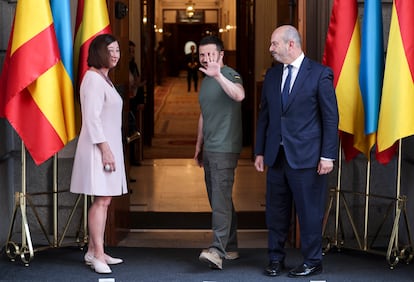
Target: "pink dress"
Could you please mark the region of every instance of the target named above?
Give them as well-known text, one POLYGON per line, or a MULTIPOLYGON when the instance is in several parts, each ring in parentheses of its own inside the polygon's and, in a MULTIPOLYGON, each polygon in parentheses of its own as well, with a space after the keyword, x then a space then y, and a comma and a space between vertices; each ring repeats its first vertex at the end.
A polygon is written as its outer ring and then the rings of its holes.
POLYGON ((74 193, 99 196, 115 196, 127 193, 127 187, 122 139, 122 110, 123 102, 121 97, 113 86, 110 86, 101 75, 94 71, 88 70, 85 74, 80 87, 80 95, 82 118, 82 126, 77 145, 72 173, 70 191, 74 193), (104 172, 101 151, 96 144, 107 141, 115 159, 115 165, 116 169, 113 173, 104 172))

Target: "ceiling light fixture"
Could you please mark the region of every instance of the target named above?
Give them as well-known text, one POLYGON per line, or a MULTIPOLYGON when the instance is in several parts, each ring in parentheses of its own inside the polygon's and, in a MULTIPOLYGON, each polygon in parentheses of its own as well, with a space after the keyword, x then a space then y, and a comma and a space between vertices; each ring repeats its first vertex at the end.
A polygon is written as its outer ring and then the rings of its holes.
POLYGON ((193 0, 189 0, 185 5, 186 5, 186 13, 187 17, 191 19, 194 15, 195 10, 194 9, 195 4, 191 1, 193 0))

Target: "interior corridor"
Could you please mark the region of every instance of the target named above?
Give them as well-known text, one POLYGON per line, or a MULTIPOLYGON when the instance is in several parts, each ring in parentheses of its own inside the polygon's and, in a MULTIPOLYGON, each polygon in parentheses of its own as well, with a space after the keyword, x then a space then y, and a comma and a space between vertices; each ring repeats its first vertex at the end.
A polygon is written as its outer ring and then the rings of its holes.
MULTIPOLYGON (((164 83, 155 90, 155 94, 162 97, 155 97, 155 125, 153 143, 152 147, 144 147, 144 159, 139 166, 131 166, 131 177, 138 181, 131 183, 131 211, 190 212, 203 212, 210 211, 204 184, 203 169, 198 166, 192 158, 194 153, 198 119, 200 112, 198 102, 198 96, 196 92, 187 92, 186 76, 168 78, 164 83)), ((234 196, 235 206, 238 211, 264 211, 265 173, 258 173, 253 166, 250 146, 243 149, 236 173, 234 189, 234 196)))

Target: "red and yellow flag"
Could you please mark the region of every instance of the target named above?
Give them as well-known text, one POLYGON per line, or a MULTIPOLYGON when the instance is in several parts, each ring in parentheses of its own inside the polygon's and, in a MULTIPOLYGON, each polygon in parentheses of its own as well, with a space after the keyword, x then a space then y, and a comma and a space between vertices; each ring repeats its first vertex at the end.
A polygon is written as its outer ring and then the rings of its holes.
POLYGON ((354 158, 361 152, 369 158, 371 149, 375 143, 375 133, 366 135, 364 131, 364 110, 359 83, 359 72, 360 58, 361 38, 360 25, 358 15, 357 0, 335 0, 330 21, 323 58, 323 63, 331 67, 334 73, 334 82, 337 98, 339 114, 339 126, 341 142, 345 157, 348 161, 354 158))
POLYGON ((36 164, 39 165, 48 159, 61 149, 69 141, 74 137, 74 128, 69 128, 71 123, 71 117, 65 115, 73 113, 73 109, 61 90, 65 85, 61 78, 65 70, 60 57, 49 0, 19 0, 16 7, 16 11, 4 64, 0 78, 0 117, 6 117, 21 138, 36 164))
POLYGON ((88 50, 91 42, 97 35, 102 34, 111 33, 110 25, 107 7, 106 0, 78 0, 77 13, 75 27, 74 52, 74 62, 75 76, 77 80, 78 87, 84 75, 88 68, 87 63, 88 50))
POLYGON ((414 35, 412 31, 414 24, 414 1, 410 0, 395 0, 393 5, 385 68, 382 97, 379 117, 377 145, 378 144, 377 160, 381 163, 385 164, 389 162, 396 153, 396 149, 399 139, 410 136, 414 134, 414 114, 413 110, 414 100, 414 35))
MULTIPOLYGON (((90 43, 97 35, 102 34, 111 33, 110 25, 107 7, 106 0, 78 0, 77 12, 75 26, 74 51, 74 69, 75 85, 77 94, 78 96, 79 87, 83 77, 88 68, 87 63, 88 51, 90 43)), ((79 99, 76 99, 77 103, 75 103, 76 113, 75 115, 77 132, 80 130, 81 121, 80 106, 79 99)))

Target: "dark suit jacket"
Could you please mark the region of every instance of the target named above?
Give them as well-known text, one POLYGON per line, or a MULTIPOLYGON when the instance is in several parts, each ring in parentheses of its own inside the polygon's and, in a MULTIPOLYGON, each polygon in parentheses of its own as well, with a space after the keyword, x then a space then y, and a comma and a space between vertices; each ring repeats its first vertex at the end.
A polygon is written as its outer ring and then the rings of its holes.
POLYGON ((273 166, 276 159, 281 141, 283 142, 286 158, 291 167, 297 169, 316 167, 321 157, 336 159, 338 142, 338 113, 336 97, 333 82, 333 74, 331 69, 305 57, 299 70, 288 100, 286 109, 282 112, 281 99, 281 87, 283 68, 283 64, 278 64, 268 70, 266 74, 262 90, 260 110, 257 124, 255 154, 264 156, 265 165, 273 166))

